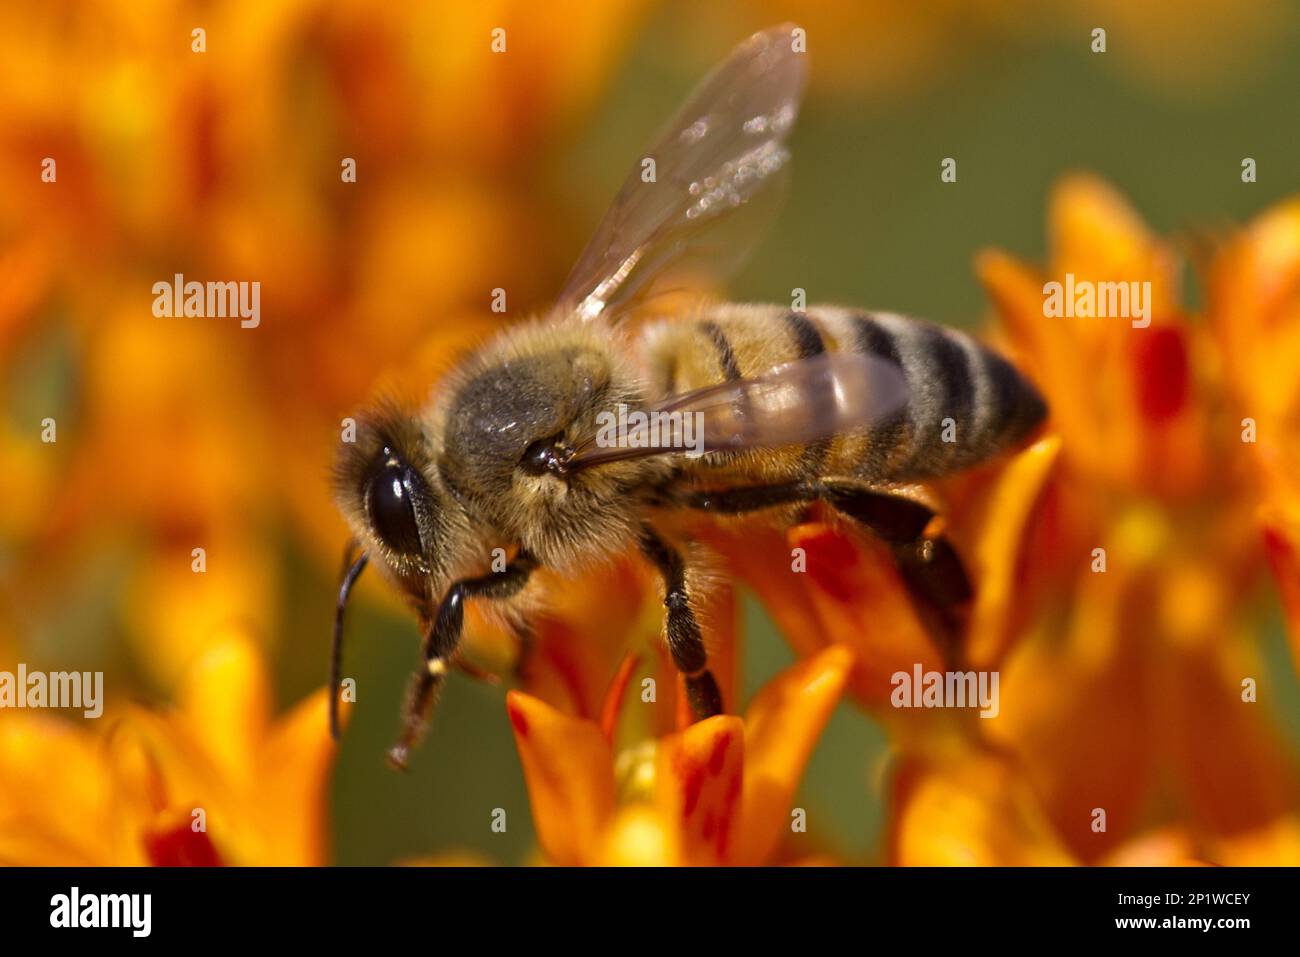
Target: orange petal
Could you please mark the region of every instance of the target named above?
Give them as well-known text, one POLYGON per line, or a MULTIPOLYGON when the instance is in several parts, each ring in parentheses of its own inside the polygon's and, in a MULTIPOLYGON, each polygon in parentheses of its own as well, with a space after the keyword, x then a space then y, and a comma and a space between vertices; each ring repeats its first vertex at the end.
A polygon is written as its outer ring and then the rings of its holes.
POLYGON ((604 695, 626 651, 653 646, 662 627, 663 609, 655 596, 648 571, 636 560, 625 555, 618 560, 569 578, 545 572, 542 586, 547 596, 547 608, 537 623, 538 639, 525 668, 525 685, 527 692, 568 713, 583 718, 598 719, 604 695))
POLYGON ((1195 846, 1189 835, 1179 829, 1168 828, 1144 834, 1126 843, 1100 861, 1103 866, 1132 867, 1204 866, 1206 862, 1197 858, 1195 846))
MULTIPOLYGON (((1073 587, 1076 596, 1072 619, 1060 624, 1041 624, 1017 643, 1000 667, 1000 713, 996 718, 978 721, 981 732, 1016 755, 1023 775, 1032 785, 1062 837, 1077 856, 1090 863, 1116 847, 1133 829, 1149 794, 1155 757, 1145 689, 1149 676, 1127 620, 1132 579, 1113 566, 1104 575, 1081 570, 1073 587), (1092 808, 1105 808, 1108 828, 1103 834, 1090 829, 1092 808)), ((1114 562, 1119 565, 1119 545, 1106 544, 1114 562)))
MULTIPOLYGON (((1064 178, 1053 190, 1049 214, 1053 277, 1063 282, 1072 273, 1077 281, 1150 282, 1150 319, 1156 328, 1182 320, 1178 306, 1180 269, 1178 258, 1152 234, 1123 196, 1101 179, 1083 173, 1064 178)), ((1178 369, 1180 341, 1151 335, 1156 329, 1134 329, 1126 318, 1059 318, 1042 321, 1068 328, 1076 346, 1067 360, 1075 363, 1086 391, 1074 393, 1083 396, 1106 384, 1111 375, 1125 389, 1114 396, 1125 403, 1143 398, 1155 408, 1167 407, 1179 399, 1184 388, 1180 383, 1187 373, 1178 369), (1133 381, 1133 371, 1125 361, 1134 349, 1151 350, 1155 342, 1154 356, 1169 355, 1163 381, 1154 387, 1144 380, 1133 381)))
POLYGON ((1211 842, 1209 855, 1214 863, 1232 867, 1291 867, 1300 866, 1300 817, 1290 813, 1253 829, 1211 842))
POLYGON ((1271 422, 1299 412, 1300 394, 1300 197, 1273 207, 1255 219, 1212 259, 1207 292, 1209 321, 1222 348, 1228 371, 1242 404, 1242 412, 1258 420, 1264 433, 1271 422))
MULTIPOLYGON (((1014 350, 1029 361, 1040 374, 1051 373, 1058 365, 1058 353, 1054 353, 1053 329, 1044 323, 1044 279, 1040 274, 1016 258, 996 249, 987 249, 978 253, 975 260, 975 272, 995 306, 1014 350)), ((1044 374, 1044 381, 1055 381, 1044 374)))
POLYGON ((254 786, 255 756, 269 720, 271 693, 264 661, 258 649, 240 633, 232 630, 213 638, 213 643, 185 672, 180 690, 181 712, 176 722, 200 747, 219 775, 236 789, 254 786))
POLYGON ((1050 266, 1040 276, 1000 253, 982 254, 977 267, 1015 341, 1030 355, 1029 372, 1048 398, 1055 429, 1068 438, 1067 454, 1081 468, 1131 485, 1151 481, 1145 413, 1157 413, 1166 418, 1166 443, 1173 460, 1157 476, 1173 484, 1186 484, 1201 462, 1194 456, 1183 463, 1184 451, 1189 445, 1189 423, 1177 414, 1189 408, 1191 374, 1187 346, 1180 331, 1167 334, 1158 330, 1181 330, 1182 315, 1177 305, 1181 263, 1168 246, 1158 241, 1120 194, 1097 177, 1079 174, 1064 178, 1053 190, 1048 220, 1052 252, 1050 266), (1067 286, 1074 283, 1117 282, 1150 282, 1150 320, 1158 329, 1134 329, 1128 319, 1045 315, 1046 289, 1043 278, 1067 286))
POLYGON ((577 865, 593 861, 614 808, 615 781, 611 749, 596 722, 567 716, 538 699, 517 691, 510 691, 506 703, 524 773, 534 821, 540 843, 552 861, 562 865, 577 865))
POLYGON ((1080 397, 1091 395, 1086 378, 1090 371, 1079 360, 1079 350, 1071 328, 1059 319, 1048 320, 1044 316, 1044 277, 1012 257, 995 250, 981 252, 976 261, 977 274, 996 307, 999 322, 1008 332, 1017 363, 1040 388, 1048 404, 1054 430, 1070 437, 1071 456, 1086 462, 1096 461, 1102 454, 1104 442, 1097 429, 1092 411, 1080 397))
POLYGON ((889 550, 883 544, 852 532, 820 524, 806 524, 790 530, 790 543, 805 550, 808 588, 827 640, 848 646, 857 658, 850 684, 855 695, 866 704, 879 704, 887 700, 892 690, 890 676, 898 670, 910 671, 917 662, 928 668, 938 667, 943 659, 909 599, 889 550))
POLYGON ((954 538, 970 542, 966 551, 976 591, 969 629, 969 660, 976 668, 988 668, 1001 659, 1013 637, 1013 611, 1017 606, 1017 575, 1025 541, 1025 529, 1048 475, 1057 459, 1061 444, 1060 437, 1051 436, 1041 440, 1017 455, 998 476, 976 515, 958 517, 954 522, 954 538), (970 534, 962 534, 963 528, 971 528, 970 534))
POLYGON ((959 753, 935 760, 909 760, 895 774, 893 824, 890 840, 892 862, 905 866, 1060 866, 1074 863, 1023 780, 1016 777, 1003 762, 987 755, 963 756, 959 753))
MULTIPOLYGON (((131 578, 122 598, 143 665, 162 687, 172 689, 207 651, 225 643, 234 622, 268 622, 275 595, 275 568, 251 541, 215 531, 203 532, 196 542, 206 548, 207 571, 199 575, 192 571, 189 543, 182 549, 158 547, 131 578)), ((223 451, 212 450, 212 455, 229 455, 223 451)))
POLYGON ((640 662, 640 655, 629 650, 625 656, 609 686, 601 706, 599 723, 602 733, 608 742, 613 743, 620 713, 629 681, 640 662))
POLYGON ((111 784, 106 775, 99 741, 95 735, 64 720, 33 712, 9 712, 0 717, 0 821, 0 865, 60 865, 95 866, 138 862, 114 860, 110 824, 111 784))
POLYGON ((1189 824, 1198 834, 1228 839, 1260 830, 1300 806, 1300 776, 1291 747, 1259 704, 1243 701, 1242 681, 1248 677, 1265 686, 1263 665, 1242 640, 1222 640, 1211 645, 1179 648, 1183 653, 1167 655, 1160 662, 1160 677, 1169 690, 1162 698, 1157 740, 1158 752, 1169 760, 1181 785, 1189 824))
POLYGON ((744 727, 739 717, 719 715, 697 723, 682 731, 661 740, 657 757, 655 803, 662 817, 677 833, 678 863, 690 865, 715 865, 725 862, 731 852, 739 817, 744 757, 744 727))
POLYGON ((697 533, 725 558, 738 577, 749 585, 775 621, 784 637, 799 655, 810 655, 825 647, 829 640, 812 601, 804 576, 791 573, 791 545, 784 530, 763 525, 745 526, 743 533, 719 527, 705 527, 697 533))
POLYGON ((296 705, 289 713, 278 719, 258 755, 258 784, 248 802, 247 813, 261 838, 256 864, 272 866, 315 866, 327 863, 327 845, 329 776, 337 754, 337 747, 328 730, 328 690, 320 689, 296 705))
POLYGON ((809 757, 841 695, 853 663, 853 655, 845 646, 831 646, 814 657, 788 668, 766 685, 752 701, 745 716, 745 763, 742 824, 732 861, 744 865, 758 865, 768 858, 788 827, 788 810, 809 757))
POLYGON ((1077 173, 1062 178, 1053 188, 1049 202, 1050 255, 1054 271, 1075 273, 1079 278, 1129 280, 1148 279, 1156 238, 1124 197, 1106 182, 1091 174, 1077 173))

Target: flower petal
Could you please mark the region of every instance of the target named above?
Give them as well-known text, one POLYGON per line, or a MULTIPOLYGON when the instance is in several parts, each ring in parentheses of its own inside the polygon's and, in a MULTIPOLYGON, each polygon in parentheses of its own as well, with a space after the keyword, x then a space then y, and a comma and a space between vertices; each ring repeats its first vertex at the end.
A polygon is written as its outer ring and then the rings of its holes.
POLYGON ((247 810, 250 823, 261 836, 261 847, 257 859, 260 866, 318 866, 327 862, 327 801, 330 774, 337 754, 337 747, 328 730, 328 691, 322 688, 300 702, 286 715, 277 719, 268 738, 261 743, 257 757, 258 785, 247 810))
POLYGON ((1214 863, 1232 867, 1300 867, 1300 817, 1290 813, 1256 828, 1211 842, 1211 856, 1214 863))
POLYGON ((1099 862, 1106 866, 1125 867, 1137 867, 1204 866, 1206 862, 1197 858, 1194 844, 1189 835, 1178 829, 1169 828, 1147 833, 1127 842, 1099 862))
POLYGON ((524 664, 525 686, 528 693, 571 715, 597 719, 605 693, 626 651, 654 646, 662 629, 663 607, 655 598, 648 570, 632 556, 622 556, 616 561, 568 578, 544 571, 540 586, 548 597, 546 609, 536 622, 537 636, 533 652, 524 664))
POLYGON ((912 605, 889 550, 880 542, 823 524, 806 524, 790 530, 790 545, 803 549, 806 555, 808 588, 821 625, 823 639, 848 646, 857 657, 850 683, 855 695, 867 705, 878 705, 887 701, 892 690, 890 676, 901 669, 910 672, 916 662, 927 668, 939 667, 943 659, 912 605))
POLYGON ((724 557, 738 578, 748 584, 773 618, 782 634, 798 655, 811 655, 826 646, 828 640, 803 576, 791 573, 791 545, 784 530, 765 525, 743 526, 744 533, 706 526, 696 532, 724 557))
POLYGON ((201 747, 205 756, 220 775, 236 788, 254 787, 255 756, 269 721, 271 693, 264 660, 256 647, 238 632, 231 630, 213 640, 212 645, 194 661, 184 674, 180 691, 181 709, 177 722, 201 747))
POLYGON ((510 691, 506 703, 524 773, 534 821, 540 843, 552 861, 562 865, 579 865, 595 859, 614 807, 615 781, 611 748, 596 722, 567 716, 538 699, 517 691, 510 691))
POLYGON ((1054 271, 1073 272, 1082 278, 1131 280, 1150 277, 1150 265, 1159 258, 1156 254, 1157 239, 1124 197, 1104 180, 1088 173, 1075 173, 1062 178, 1053 188, 1049 202, 1050 254, 1054 271))
POLYGON ((63 720, 37 713, 9 712, 0 721, 0 823, 0 865, 10 866, 59 864, 100 866, 125 862, 113 860, 109 809, 112 799, 99 744, 93 735, 63 720))
POLYGON ((1207 293, 1209 322, 1221 346, 1230 380, 1243 404, 1242 412, 1259 421, 1264 436, 1300 413, 1300 197, 1275 206, 1255 219, 1215 256, 1211 264, 1207 293))
POLYGON ((1002 761, 989 756, 956 754, 932 759, 908 759, 896 773, 893 786, 894 800, 890 855, 894 863, 905 866, 1057 866, 1075 863, 1025 784, 1002 761))
POLYGON ((729 715, 719 715, 699 722, 678 733, 661 740, 657 756, 655 804, 663 818, 676 832, 678 863, 690 865, 715 865, 725 862, 731 853, 738 819, 743 782, 744 746, 744 726, 739 718, 729 715))
POLYGON ((787 814, 808 758, 841 696, 854 660, 849 648, 837 644, 786 670, 765 686, 752 701, 745 716, 745 760, 742 826, 731 861, 744 865, 757 865, 768 858, 788 826, 787 814))
POLYGON ((1161 678, 1178 693, 1164 695, 1157 730, 1158 753, 1166 757, 1182 785, 1183 810, 1190 827, 1207 838, 1232 838, 1265 828, 1300 806, 1300 776, 1292 750, 1281 731, 1260 712, 1258 704, 1243 700, 1242 680, 1253 677, 1258 685, 1266 671, 1251 647, 1239 639, 1220 641, 1210 645, 1180 647, 1180 653, 1161 660, 1161 678))
POLYGON ((970 639, 967 651, 970 663, 977 667, 989 667, 1001 660, 1013 637, 1013 611, 1017 606, 1017 574, 1025 543, 1025 529, 1045 482, 1057 459, 1061 444, 1059 437, 1053 436, 1041 440, 1017 455, 997 477, 977 514, 960 519, 961 525, 977 529, 968 536, 961 535, 961 526, 954 526, 954 535, 960 543, 966 537, 971 543, 967 555, 976 593, 968 632, 970 639))
MULTIPOLYGON (((1114 566, 1103 575, 1084 570, 1075 577, 1072 619, 1058 626, 1043 622, 1019 641, 1000 668, 1000 715, 978 723, 985 736, 1018 756, 1020 768, 1073 852, 1088 863, 1112 849, 1133 829, 1149 791, 1155 757, 1145 689, 1148 675, 1139 646, 1131 640, 1127 624, 1132 583, 1114 566), (1090 830, 1092 808, 1106 809, 1108 830, 1099 834, 1090 830)), ((1107 547, 1117 565, 1121 548, 1107 547)))

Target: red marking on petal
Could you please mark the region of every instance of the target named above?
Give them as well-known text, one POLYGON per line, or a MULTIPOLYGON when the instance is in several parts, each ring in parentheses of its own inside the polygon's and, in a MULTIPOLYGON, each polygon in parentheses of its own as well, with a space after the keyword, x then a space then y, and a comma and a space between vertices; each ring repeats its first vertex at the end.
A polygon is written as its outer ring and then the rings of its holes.
POLYGON ((194 832, 189 822, 184 822, 171 829, 145 834, 144 841, 146 854, 152 866, 165 867, 210 867, 221 866, 222 862, 206 831, 194 832))
POLYGON ((702 791, 704 780, 704 769, 692 762, 679 760, 677 766, 678 776, 682 780, 683 800, 683 819, 689 819, 698 804, 702 791))
POLYGON ((807 570, 814 582, 826 593, 839 602, 847 604, 860 597, 860 581, 856 574, 860 558, 856 545, 848 536, 828 527, 823 527, 818 533, 808 535, 801 543, 807 554, 807 570))
POLYGON ((640 655, 630 651, 625 655, 608 688, 600 712, 600 727, 606 739, 612 743, 617 726, 619 716, 629 682, 640 661, 640 655))
POLYGON ((742 778, 739 774, 732 778, 726 797, 726 802, 729 808, 733 806, 740 795, 742 790, 742 778))
POLYGON ((1147 417, 1160 421, 1170 418, 1179 412, 1187 401, 1190 389, 1189 362, 1186 343, 1182 330, 1172 327, 1154 327, 1132 331, 1136 337, 1135 358, 1139 407, 1147 417))
POLYGON ((725 797, 725 809, 723 813, 723 819, 728 825, 721 828, 717 836, 715 847, 719 860, 725 860, 733 827, 729 826, 735 821, 737 805, 742 793, 742 779, 740 775, 736 775, 732 780, 725 797))
POLYGON ((511 703, 508 706, 508 713, 510 721, 516 732, 521 737, 527 737, 529 732, 529 728, 527 720, 522 710, 511 703))
POLYGON ((729 734, 719 734, 715 740, 708 764, 709 770, 714 776, 721 772, 725 758, 726 751, 730 744, 731 738, 729 734))

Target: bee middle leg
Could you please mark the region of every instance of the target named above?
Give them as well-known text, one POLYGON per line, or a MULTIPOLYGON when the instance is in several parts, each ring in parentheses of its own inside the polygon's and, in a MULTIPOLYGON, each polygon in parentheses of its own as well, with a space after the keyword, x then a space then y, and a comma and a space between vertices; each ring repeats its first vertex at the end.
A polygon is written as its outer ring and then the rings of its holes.
POLYGON ((963 564, 949 540, 936 527, 936 513, 928 506, 897 491, 873 486, 856 479, 827 478, 761 486, 752 486, 691 493, 685 501, 687 507, 734 515, 779 506, 822 500, 842 514, 866 526, 875 535, 889 545, 902 578, 913 599, 930 611, 941 629, 951 637, 960 633, 964 610, 974 592, 963 564))
POLYGON ((530 555, 521 554, 501 572, 459 581, 451 586, 441 601, 423 647, 423 667, 413 675, 403 711, 403 725, 399 740, 388 752, 388 761, 395 769, 404 770, 411 751, 423 734, 430 714, 451 665, 463 631, 465 600, 471 598, 498 600, 516 595, 525 585, 538 564, 530 555))
POLYGON ((682 553, 646 525, 642 530, 640 546, 643 553, 659 571, 663 578, 665 589, 664 603, 667 610, 666 629, 669 648, 673 662, 684 678, 688 702, 696 721, 722 713, 724 709, 721 693, 715 677, 709 669, 707 653, 701 630, 690 605, 686 579, 686 563, 682 553))

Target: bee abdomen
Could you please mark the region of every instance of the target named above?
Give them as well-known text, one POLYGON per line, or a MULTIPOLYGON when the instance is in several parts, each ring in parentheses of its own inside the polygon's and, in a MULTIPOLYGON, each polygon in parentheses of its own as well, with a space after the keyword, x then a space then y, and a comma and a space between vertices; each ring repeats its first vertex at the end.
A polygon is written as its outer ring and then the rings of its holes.
POLYGON ((1041 424, 1047 410, 1037 390, 1006 360, 963 333, 925 322, 890 314, 847 313, 837 319, 853 328, 853 347, 900 365, 910 393, 906 407, 896 418, 873 429, 855 472, 874 479, 905 480, 935 476, 969 467, 1017 444, 1041 424))
MULTIPOLYGON (((802 312, 791 311, 786 313, 783 319, 786 334, 791 341, 798 359, 808 359, 827 352, 827 339, 819 325, 802 312)), ((810 441, 802 450, 798 467, 804 476, 814 477, 824 474, 836 440, 833 436, 810 441)), ((833 415, 833 411, 820 412, 816 405, 817 400, 828 398, 827 396, 814 396, 814 405, 810 413, 815 417, 821 416, 828 417, 833 415)))
POLYGON ((658 373, 654 385, 658 394, 671 395, 731 380, 759 376, 780 365, 826 352, 852 351, 872 354, 901 368, 907 385, 907 404, 890 419, 850 433, 840 433, 791 448, 717 453, 700 460, 694 467, 703 471, 719 465, 750 476, 754 481, 774 482, 836 474, 883 482, 917 480, 969 467, 1015 445, 1042 421, 1046 409, 1036 390, 1012 365, 965 334, 936 325, 891 314, 825 307, 799 312, 772 306, 719 304, 690 322, 660 324, 652 333, 650 350, 658 373))

